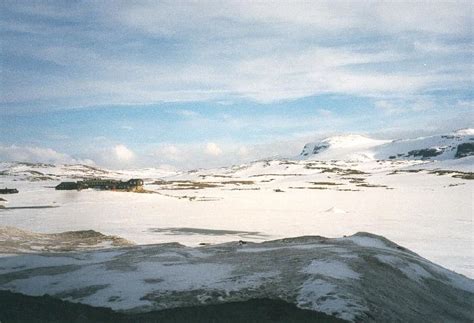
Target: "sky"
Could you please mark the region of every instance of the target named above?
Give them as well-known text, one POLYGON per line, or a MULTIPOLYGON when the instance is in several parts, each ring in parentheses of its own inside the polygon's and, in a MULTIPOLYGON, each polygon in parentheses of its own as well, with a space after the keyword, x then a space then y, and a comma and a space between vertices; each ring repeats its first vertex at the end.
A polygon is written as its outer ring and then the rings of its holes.
POLYGON ((113 168, 166 167, 185 169, 236 164, 267 157, 291 157, 298 154, 306 142, 335 134, 358 133, 380 138, 400 138, 441 133, 474 126, 473 81, 473 3, 469 1, 235 1, 4 1, 0 5, 0 160, 60 163, 87 163, 113 168))

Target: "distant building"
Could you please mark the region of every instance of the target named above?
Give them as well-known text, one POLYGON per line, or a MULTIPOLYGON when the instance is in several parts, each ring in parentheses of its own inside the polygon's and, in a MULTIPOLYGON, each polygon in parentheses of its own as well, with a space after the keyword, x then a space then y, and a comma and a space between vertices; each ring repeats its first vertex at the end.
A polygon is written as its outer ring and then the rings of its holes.
POLYGON ((4 188, 5 189, 0 189, 0 194, 15 194, 20 192, 16 189, 12 189, 4 188))
POLYGON ((81 188, 79 184, 78 183, 80 182, 62 182, 54 188, 57 190, 80 190, 81 188))
POLYGON ((143 190, 144 183, 142 179, 131 179, 125 182, 111 179, 89 179, 84 181, 72 182, 63 182, 56 186, 55 190, 79 190, 91 188, 101 190, 108 190, 131 191, 139 191, 143 190))

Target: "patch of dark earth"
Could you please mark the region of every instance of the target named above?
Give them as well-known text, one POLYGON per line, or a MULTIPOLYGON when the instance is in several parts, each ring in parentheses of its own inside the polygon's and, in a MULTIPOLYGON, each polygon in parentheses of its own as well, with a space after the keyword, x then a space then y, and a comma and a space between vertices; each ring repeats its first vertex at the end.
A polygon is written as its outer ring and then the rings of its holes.
POLYGON ((41 209, 56 208, 60 206, 20 206, 18 207, 8 207, 2 208, 6 210, 24 209, 41 209))
POLYGON ((169 235, 184 235, 188 234, 209 235, 215 236, 228 235, 254 236, 266 236, 260 232, 246 231, 222 230, 218 230, 199 228, 190 228, 182 227, 180 228, 151 228, 147 230, 150 232, 163 233, 169 235))
POLYGON ((233 323, 282 322, 312 322, 331 323, 348 322, 320 312, 300 309, 294 305, 280 300, 262 299, 254 299, 246 301, 213 305, 198 306, 177 308, 138 314, 131 314, 115 312, 110 309, 63 301, 47 295, 43 296, 28 296, 8 291, 0 291, 0 322, 5 323, 27 323, 91 322, 116 323, 131 322, 135 323, 162 322, 185 323, 189 322, 198 323, 228 322, 233 323))

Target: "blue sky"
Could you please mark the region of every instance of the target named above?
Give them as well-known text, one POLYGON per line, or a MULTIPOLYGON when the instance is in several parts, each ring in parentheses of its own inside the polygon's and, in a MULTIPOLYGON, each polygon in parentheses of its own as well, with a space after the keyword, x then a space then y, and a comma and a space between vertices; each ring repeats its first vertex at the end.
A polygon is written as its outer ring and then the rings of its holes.
POLYGON ((88 162, 110 167, 135 167, 169 165, 180 168, 206 167, 247 161, 268 156, 291 156, 298 153, 305 142, 336 133, 362 133, 388 138, 443 132, 473 126, 473 108, 472 3, 467 1, 392 2, 356 1, 307 2, 205 1, 3 1, 0 5, 1 62, 0 113, 0 159, 55 162, 88 162))

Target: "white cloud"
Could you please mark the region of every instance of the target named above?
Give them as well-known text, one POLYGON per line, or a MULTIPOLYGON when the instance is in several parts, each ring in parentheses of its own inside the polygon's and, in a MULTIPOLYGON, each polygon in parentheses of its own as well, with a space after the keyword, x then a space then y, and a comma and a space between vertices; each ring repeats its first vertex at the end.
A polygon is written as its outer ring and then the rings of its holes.
POLYGON ((232 18, 236 25, 244 24, 252 28, 258 23, 262 29, 268 26, 282 30, 291 26, 295 26, 307 29, 307 33, 324 32, 335 30, 342 31, 352 28, 360 32, 368 29, 372 29, 395 33, 403 31, 424 31, 438 33, 456 34, 466 32, 470 15, 469 11, 472 5, 469 1, 399 1, 395 2, 363 1, 254 1, 229 1, 222 5, 216 5, 215 1, 182 2, 178 5, 164 2, 135 2, 121 6, 119 10, 107 10, 111 19, 139 30, 162 36, 177 36, 185 34, 192 30, 198 33, 208 34, 216 23, 225 28, 220 32, 224 35, 232 35, 238 31, 224 20, 232 18))
POLYGON ((174 145, 167 145, 163 147, 155 154, 165 160, 170 161, 179 161, 183 159, 184 157, 182 152, 179 148, 174 145))
POLYGON ((375 107, 382 110, 383 111, 388 115, 395 115, 405 113, 406 109, 386 100, 375 101, 375 107))
POLYGON ((137 167, 143 166, 142 162, 142 158, 129 148, 126 145, 113 143, 108 138, 102 137, 97 137, 92 145, 82 152, 92 159, 99 165, 111 168, 119 168, 132 166, 137 167))
POLYGON ((222 150, 216 143, 210 142, 208 143, 207 143, 205 151, 208 155, 214 156, 218 156, 222 154, 222 150))
POLYGON ((379 100, 374 103, 375 107, 382 110, 388 115, 397 115, 409 112, 419 112, 428 110, 432 109, 436 106, 445 108, 446 102, 439 102, 435 103, 432 99, 421 97, 419 97, 414 99, 410 98, 403 100, 396 99, 390 100, 379 100))
POLYGON ((135 158, 135 153, 124 145, 120 144, 116 145, 113 149, 113 151, 118 162, 127 163, 132 162, 135 158))
MULTIPOLYGON (((28 20, 20 19, 0 25, 1 30, 44 31, 45 41, 24 44, 18 39, 10 40, 6 49, 10 53, 61 66, 63 73, 26 72, 13 66, 5 66, 0 102, 4 104, 38 101, 57 106, 80 106, 122 104, 147 104, 165 101, 191 101, 214 100, 225 103, 245 98, 265 103, 327 93, 333 93, 369 96, 407 95, 434 89, 468 88, 472 70, 469 60, 455 55, 469 55, 473 47, 457 39, 470 39, 472 23, 472 3, 468 1, 402 1, 392 2, 370 1, 276 1, 231 1, 219 6, 213 1, 170 3, 168 2, 122 2, 113 6, 95 2, 87 11, 77 7, 68 11, 66 6, 55 9, 54 5, 11 5, 13 12, 55 18, 51 11, 74 16, 69 19, 79 22, 77 29, 53 24, 27 27, 28 20), (161 48, 145 40, 163 36, 180 45, 161 48), (123 39, 124 35, 138 35, 146 41, 124 40, 119 56, 114 38, 123 39), (81 23, 88 23, 91 18, 99 21, 97 31, 80 32, 81 23), (53 39, 72 32, 73 40, 65 38, 60 47, 53 39), (158 48, 164 57, 173 57, 179 53, 180 59, 163 59, 154 55, 158 48), (109 48, 106 42, 96 42, 106 36, 114 46, 109 48), (100 45, 91 48, 91 40, 100 45), (431 64, 414 64, 417 60, 431 64), (81 38, 88 41, 81 47, 81 38)), ((193 110, 180 110, 182 116, 193 116, 193 110)))
POLYGON ((178 115, 185 117, 196 117, 200 114, 195 111, 186 109, 175 109, 177 110, 173 110, 172 112, 178 115))
POLYGON ((48 163, 59 164, 73 164, 77 163, 90 164, 94 164, 90 159, 83 160, 79 160, 74 158, 67 154, 58 152, 50 148, 35 147, 27 146, 18 146, 14 145, 8 146, 4 146, 0 145, 0 160, 7 161, 32 162, 48 163))

